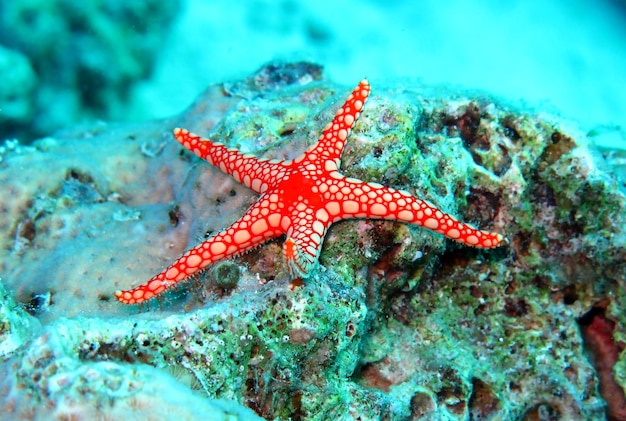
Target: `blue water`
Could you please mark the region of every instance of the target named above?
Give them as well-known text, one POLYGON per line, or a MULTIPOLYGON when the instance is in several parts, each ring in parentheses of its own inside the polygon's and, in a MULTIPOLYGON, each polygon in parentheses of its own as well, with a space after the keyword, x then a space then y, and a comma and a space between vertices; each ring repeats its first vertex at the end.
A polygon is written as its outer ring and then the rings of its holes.
POLYGON ((163 51, 154 77, 138 89, 133 108, 138 115, 165 116, 180 111, 208 84, 247 75, 271 59, 308 59, 324 64, 328 78, 351 86, 363 77, 369 77, 375 87, 378 81, 407 77, 420 79, 427 84, 442 84, 482 90, 515 103, 524 103, 534 109, 560 115, 579 124, 586 131, 600 129, 604 134, 595 140, 626 149, 626 2, 579 0, 526 1, 521 0, 469 2, 460 0, 379 1, 375 0, 356 2, 341 0, 324 1, 266 0, 233 2, 229 1, 186 0, 163 51))

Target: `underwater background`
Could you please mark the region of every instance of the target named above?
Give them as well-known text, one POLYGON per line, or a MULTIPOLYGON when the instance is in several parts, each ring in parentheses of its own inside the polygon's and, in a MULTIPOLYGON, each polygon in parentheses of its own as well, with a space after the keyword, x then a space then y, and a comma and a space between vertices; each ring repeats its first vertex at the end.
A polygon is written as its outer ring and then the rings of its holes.
POLYGON ((626 24, 626 2, 618 0, 487 1, 434 0, 304 1, 116 0, 0 0, 0 419, 353 420, 626 420, 626 24), (365 218, 334 224, 327 233, 317 267, 308 280, 292 279, 280 239, 211 266, 181 287, 139 307, 117 302, 115 293, 145 283, 184 253, 242 216, 259 195, 182 148, 171 133, 177 126, 261 159, 294 159, 314 144, 339 107, 364 77, 373 90, 346 142, 339 170, 346 176, 401 189, 462 221, 506 237, 501 247, 489 251, 464 246, 415 225, 365 218))
POLYGON ((43 127, 35 133, 41 137, 69 121, 92 119, 138 120, 174 115, 186 107, 207 84, 241 78, 272 60, 307 60, 322 64, 328 78, 349 86, 364 78, 388 80, 411 77, 427 83, 486 91, 509 100, 540 106, 579 122, 585 130, 598 130, 597 142, 624 147, 626 64, 626 20, 623 1, 554 0, 549 2, 483 1, 471 5, 459 0, 406 2, 400 1, 337 1, 329 4, 296 0, 223 2, 202 0, 138 1, 122 6, 110 1, 86 1, 79 7, 68 1, 1 1, 0 31, 3 85, 0 91, 0 126, 6 132, 20 133, 16 125, 32 137, 32 125, 43 127))

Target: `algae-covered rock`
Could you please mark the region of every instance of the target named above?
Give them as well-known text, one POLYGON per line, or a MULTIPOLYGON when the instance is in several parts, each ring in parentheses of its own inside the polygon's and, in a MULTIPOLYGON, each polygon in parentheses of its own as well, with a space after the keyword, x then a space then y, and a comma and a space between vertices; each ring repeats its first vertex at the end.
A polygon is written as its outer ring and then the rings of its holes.
POLYGON ((18 304, 7 290, 0 280, 0 361, 3 361, 23 346, 34 336, 41 330, 41 323, 33 317, 27 314, 25 310, 18 304))
MULTIPOLYGON (((178 376, 177 391, 239 402, 266 419, 598 419, 608 416, 619 420, 624 407, 626 236, 625 195, 584 135, 563 120, 508 106, 482 95, 467 96, 413 84, 388 86, 372 80, 372 94, 346 145, 341 165, 345 175, 404 189, 467 222, 506 235, 508 244, 496 250, 484 251, 460 246, 422 229, 390 221, 361 220, 340 222, 329 229, 317 270, 303 285, 290 282, 277 240, 212 269, 141 314, 114 301, 112 292, 147 281, 186 249, 239 217, 256 198, 253 193, 179 147, 170 131, 179 126, 264 158, 292 158, 312 144, 350 90, 322 80, 319 66, 301 63, 267 66, 249 79, 210 87, 182 115, 145 124, 88 126, 70 129, 26 147, 12 143, 2 150, 0 181, 6 199, 0 218, 0 274, 6 287, 26 310, 44 323, 44 330, 25 328, 5 354, 2 408, 17 408, 28 403, 63 402, 63 410, 85 406, 85 399, 76 393, 115 378, 119 386, 98 388, 99 414, 128 408, 103 401, 121 392, 123 405, 150 402, 161 390, 145 386, 150 376, 178 376), (45 358, 36 349, 50 349, 44 363, 32 363, 45 358), (132 373, 137 373, 139 386, 131 388, 132 373)), ((17 310, 12 312, 25 320, 36 320, 17 310)), ((39 322, 11 322, 18 326, 34 326, 39 322)))

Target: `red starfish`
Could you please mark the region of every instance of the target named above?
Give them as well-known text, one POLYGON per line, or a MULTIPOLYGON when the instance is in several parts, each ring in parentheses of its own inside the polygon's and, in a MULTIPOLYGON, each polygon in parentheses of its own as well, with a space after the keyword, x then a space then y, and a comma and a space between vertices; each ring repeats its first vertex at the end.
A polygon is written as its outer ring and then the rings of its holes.
POLYGON ((301 156, 293 160, 277 161, 262 160, 199 137, 181 128, 174 129, 174 136, 184 147, 261 195, 258 201, 239 219, 227 228, 213 235, 199 245, 189 250, 165 270, 142 285, 130 290, 115 292, 117 299, 125 304, 137 304, 153 298, 211 264, 228 257, 241 254, 270 239, 285 234, 284 253, 292 277, 307 277, 317 262, 325 234, 330 225, 344 219, 363 218, 397 220, 421 226, 467 245, 483 248, 498 247, 504 239, 502 235, 478 230, 457 220, 425 201, 416 198, 407 192, 346 177, 339 172, 340 160, 346 139, 359 116, 370 91, 368 80, 362 80, 336 114, 332 122, 326 126, 317 143, 301 156))

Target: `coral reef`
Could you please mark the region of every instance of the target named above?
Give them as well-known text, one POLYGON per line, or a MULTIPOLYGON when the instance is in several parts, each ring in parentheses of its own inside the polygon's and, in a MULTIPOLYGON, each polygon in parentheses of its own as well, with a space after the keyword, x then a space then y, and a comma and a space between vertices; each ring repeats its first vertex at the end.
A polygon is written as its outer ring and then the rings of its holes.
POLYGON ((246 80, 209 87, 183 114, 166 120, 132 125, 97 125, 72 128, 26 147, 13 143, 2 149, 0 180, 5 200, 0 215, 0 274, 9 293, 1 292, 2 371, 6 380, 0 386, 1 410, 36 418, 28 409, 40 403, 61 414, 145 414, 163 391, 156 383, 169 384, 200 408, 218 398, 238 402, 266 419, 570 419, 622 419, 625 382, 626 197, 604 162, 575 127, 557 118, 505 105, 483 95, 466 96, 418 85, 386 86, 372 80, 372 95, 346 146, 341 169, 346 175, 405 189, 461 219, 506 235, 511 243, 500 250, 484 251, 458 246, 440 236, 399 222, 358 220, 343 222, 330 227, 316 273, 303 285, 292 284, 281 256, 280 242, 272 242, 211 270, 187 287, 174 292, 149 312, 138 314, 114 302, 112 292, 145 281, 205 235, 227 226, 255 200, 253 193, 177 146, 170 131, 180 126, 258 156, 281 159, 296 156, 312 144, 348 90, 321 80, 320 68, 302 63, 269 66, 246 80))
MULTIPOLYGON (((125 336, 136 328, 142 331, 142 323, 114 320, 107 322, 97 319, 85 320, 80 318, 46 327, 33 342, 23 347, 9 358, 0 361, 0 408, 5 419, 127 419, 166 420, 194 420, 199 419, 252 421, 261 419, 250 410, 231 401, 207 399, 184 384, 184 373, 178 381, 173 375, 145 364, 130 365, 117 358, 117 362, 111 361, 116 353, 125 352, 116 346, 131 348, 135 352, 141 352, 125 336)), ((3 333, 3 344, 19 335, 12 323, 3 333)), ((0 284, 0 290, 3 294, 2 307, 10 303, 0 284)), ((22 314, 21 323, 33 318, 22 314)), ((3 322, 7 321, 6 314, 2 314, 3 322)))
POLYGON ((13 106, 5 108, 6 100, 0 103, 3 110, 18 113, 20 118, 1 118, 0 122, 4 138, 16 137, 29 139, 49 133, 84 119, 120 119, 123 115, 123 105, 133 84, 149 75, 180 2, 147 0, 131 2, 102 0, 81 2, 61 0, 29 0, 25 1, 8 1, 0 3, 0 78, 3 82, 0 92, 0 101, 6 98, 7 92, 15 90, 13 106), (9 58, 16 65, 10 66, 2 65, 9 58), (2 46, 15 51, 10 56, 2 46))

